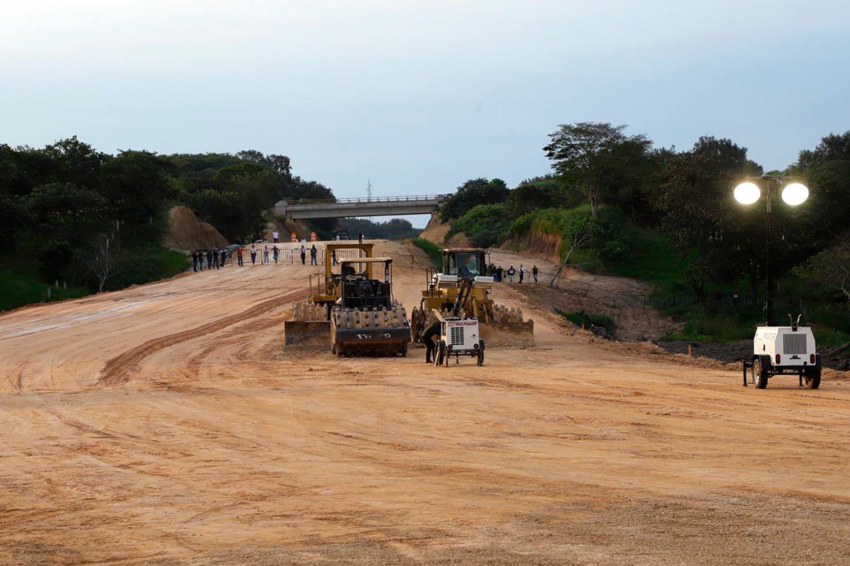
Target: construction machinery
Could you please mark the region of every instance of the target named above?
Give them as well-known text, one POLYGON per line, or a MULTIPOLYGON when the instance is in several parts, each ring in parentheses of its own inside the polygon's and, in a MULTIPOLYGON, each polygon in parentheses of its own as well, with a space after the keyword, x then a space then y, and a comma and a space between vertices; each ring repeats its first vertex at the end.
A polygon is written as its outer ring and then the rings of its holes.
POLYGON ((294 305, 292 319, 284 322, 285 346, 323 346, 330 344, 332 351, 338 355, 405 355, 410 338, 410 329, 405 310, 392 296, 392 260, 388 258, 374 258, 374 244, 368 243, 347 242, 326 244, 323 273, 312 274, 309 279, 310 298, 294 305))
POLYGON ((479 321, 475 318, 463 318, 456 316, 445 316, 440 312, 435 310, 434 315, 440 323, 440 337, 434 359, 434 365, 439 366, 444 363, 448 367, 450 358, 453 354, 458 364, 460 356, 470 356, 476 358, 478 366, 482 366, 484 362, 484 355, 485 345, 484 340, 480 338, 479 321))
POLYGON ((753 343, 754 353, 743 360, 743 385, 747 386, 748 372, 752 383, 759 389, 765 389, 770 378, 783 374, 794 374, 798 376, 800 386, 804 386, 809 389, 816 389, 820 386, 822 365, 820 356, 817 352, 815 339, 810 327, 799 327, 800 315, 795 322, 792 318, 790 326, 761 326, 757 327, 753 343))
POLYGON ((475 318, 479 322, 482 337, 492 336, 497 330, 509 333, 511 343, 533 343, 533 320, 524 321, 521 309, 497 304, 492 297, 494 282, 489 266, 487 250, 480 248, 451 248, 442 250, 442 267, 438 273, 433 267, 426 270, 426 289, 422 291, 421 306, 414 308, 411 317, 411 325, 414 341, 421 341, 421 334, 427 326, 437 318, 435 311, 447 316, 458 317, 462 319, 475 318))
POLYGON ((404 307, 392 297, 392 259, 375 257, 341 261, 341 288, 340 299, 332 306, 330 316, 330 339, 332 352, 339 356, 360 355, 406 355, 411 336, 410 327, 404 307))
POLYGON ((348 242, 344 243, 328 243, 326 246, 323 265, 323 272, 311 274, 308 281, 310 297, 306 300, 294 304, 292 319, 284 322, 285 346, 323 346, 328 343, 330 335, 330 319, 332 306, 338 301, 341 295, 342 272, 339 263, 340 258, 347 259, 352 257, 369 258, 374 256, 374 244, 368 243, 348 242))

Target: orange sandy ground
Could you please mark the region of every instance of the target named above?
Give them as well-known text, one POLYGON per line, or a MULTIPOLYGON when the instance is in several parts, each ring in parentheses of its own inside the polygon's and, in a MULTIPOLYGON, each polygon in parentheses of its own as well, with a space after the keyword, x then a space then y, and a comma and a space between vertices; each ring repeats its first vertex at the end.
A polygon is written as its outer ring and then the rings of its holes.
MULTIPOLYGON (((337 359, 327 351, 282 351, 282 325, 293 300, 303 298, 310 266, 230 267, 80 300, 19 310, 0 317, 0 563, 277 563, 744 564, 808 563, 833 564, 850 562, 850 384, 833 378, 816 391, 800 389, 792 377, 774 379, 766 391, 741 387, 739 373, 660 362, 593 341, 536 310, 536 346, 529 348, 491 347, 483 369, 469 359, 445 369, 426 366, 418 347, 407 358, 337 359)), ((382 252, 396 255, 397 294, 411 309, 424 280, 422 255, 413 266, 410 249, 384 243, 382 252)), ((500 300, 510 303, 519 296, 500 288, 500 300)))

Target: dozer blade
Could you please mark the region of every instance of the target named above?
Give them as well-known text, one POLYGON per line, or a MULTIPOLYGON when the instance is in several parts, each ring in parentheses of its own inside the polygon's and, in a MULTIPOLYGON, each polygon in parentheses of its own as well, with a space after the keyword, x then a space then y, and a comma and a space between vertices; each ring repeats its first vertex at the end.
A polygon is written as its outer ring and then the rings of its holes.
POLYGON ((519 345, 533 345, 534 341, 533 330, 533 320, 521 322, 502 323, 488 322, 479 324, 481 337, 488 346, 493 345, 502 345, 506 346, 519 345))
POLYGON ((284 322, 285 346, 309 346, 328 347, 330 340, 330 321, 305 321, 293 320, 284 322))

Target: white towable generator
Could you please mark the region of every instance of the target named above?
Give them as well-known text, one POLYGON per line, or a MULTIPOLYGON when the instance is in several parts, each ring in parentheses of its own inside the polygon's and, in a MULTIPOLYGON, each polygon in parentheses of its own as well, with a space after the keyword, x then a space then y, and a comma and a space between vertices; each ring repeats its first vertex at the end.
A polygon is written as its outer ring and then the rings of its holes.
POLYGON ((753 384, 760 389, 766 388, 770 378, 782 374, 796 374, 799 379, 799 385, 811 389, 818 389, 821 379, 821 362, 811 328, 807 327, 799 327, 799 316, 796 323, 789 326, 763 326, 757 327, 754 339, 754 350, 751 358, 743 360, 743 385, 747 386, 748 369, 753 384))
POLYGON ((460 356, 470 356, 476 358, 478 366, 482 366, 484 362, 484 341, 480 338, 479 323, 477 318, 470 318, 445 316, 434 308, 434 314, 440 323, 440 336, 434 361, 434 366, 449 365, 449 357, 454 355, 458 364, 460 356))

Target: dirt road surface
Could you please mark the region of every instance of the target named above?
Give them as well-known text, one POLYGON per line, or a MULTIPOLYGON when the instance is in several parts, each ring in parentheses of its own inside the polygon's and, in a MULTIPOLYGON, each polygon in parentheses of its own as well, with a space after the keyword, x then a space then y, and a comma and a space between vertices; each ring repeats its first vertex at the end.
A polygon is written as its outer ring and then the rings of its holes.
MULTIPOLYGON (((739 373, 672 364, 635 355, 560 326, 556 318, 535 310, 536 344, 533 348, 489 348, 485 368, 466 361, 446 369, 426 366, 417 347, 404 359, 337 359, 325 351, 282 352, 282 324, 294 299, 302 298, 309 268, 286 264, 188 274, 169 281, 75 301, 20 310, 0 317, 0 564, 72 563, 171 564, 505 563, 510 564, 840 564, 850 559, 850 382, 828 379, 817 392, 800 389, 793 378, 776 378, 765 391, 741 387, 739 373)), ((411 309, 423 279, 421 255, 414 266, 409 251, 386 243, 382 252, 396 254, 398 293, 411 309)), ((521 296, 505 288, 498 293, 507 302, 521 296)))

